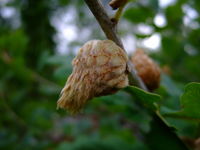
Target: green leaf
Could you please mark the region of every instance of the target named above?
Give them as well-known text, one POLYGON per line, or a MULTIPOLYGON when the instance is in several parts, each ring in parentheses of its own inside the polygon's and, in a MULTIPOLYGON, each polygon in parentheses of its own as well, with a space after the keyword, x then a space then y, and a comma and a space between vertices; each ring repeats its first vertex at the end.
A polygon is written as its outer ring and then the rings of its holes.
POLYGON ((127 9, 124 14, 125 19, 126 19, 132 22, 132 23, 136 23, 145 22, 154 15, 153 14, 153 13, 149 8, 145 7, 134 7, 127 9))
MULTIPOLYGON (((150 148, 156 150, 161 150, 159 149, 166 150, 167 150, 173 147, 173 149, 180 150, 188 150, 182 142, 177 136, 169 125, 165 122, 164 118, 161 117, 157 111, 157 115, 156 113, 152 113, 152 119, 150 124, 151 128, 149 132, 146 134, 145 139, 146 142, 149 147, 150 148)), ((157 109, 156 101, 157 102, 158 102, 162 99, 161 98, 159 95, 144 91, 143 90, 133 86, 128 86, 125 90, 134 96, 135 96, 139 99, 141 103, 151 110, 156 111, 157 109)))
POLYGON ((170 150, 168 149, 177 150, 189 150, 185 145, 179 138, 173 130, 173 128, 169 127, 161 118, 154 114, 152 117, 151 125, 151 129, 149 133, 146 134, 146 139, 145 139, 147 144, 150 149, 155 150, 170 150))
POLYGON ((125 92, 126 91, 132 95, 137 97, 142 103, 142 104, 146 106, 152 110, 155 110, 153 111, 157 110, 157 104, 155 104, 161 100, 161 97, 158 95, 153 93, 147 92, 139 88, 133 86, 129 86, 125 88, 125 92))
POLYGON ((180 101, 182 109, 180 111, 172 113, 167 114, 166 116, 175 117, 177 117, 185 119, 200 121, 200 89, 200 83, 196 83, 192 82, 194 83, 188 83, 190 84, 186 85, 184 93, 181 97, 180 101))
POLYGON ((172 79, 167 75, 164 74, 160 77, 162 78, 161 83, 162 87, 163 86, 167 93, 168 94, 172 97, 179 97, 181 95, 182 91, 172 79))

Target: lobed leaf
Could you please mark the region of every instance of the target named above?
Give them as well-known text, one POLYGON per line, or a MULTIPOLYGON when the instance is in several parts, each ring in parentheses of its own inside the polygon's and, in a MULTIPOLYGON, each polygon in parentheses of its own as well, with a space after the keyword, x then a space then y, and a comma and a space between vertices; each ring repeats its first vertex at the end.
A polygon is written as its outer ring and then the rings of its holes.
POLYGON ((129 86, 125 88, 125 92, 126 91, 132 95, 137 97, 142 103, 143 104, 152 110, 156 111, 158 108, 157 109, 157 104, 155 104, 161 100, 161 96, 153 93, 147 92, 141 89, 134 86, 129 86))

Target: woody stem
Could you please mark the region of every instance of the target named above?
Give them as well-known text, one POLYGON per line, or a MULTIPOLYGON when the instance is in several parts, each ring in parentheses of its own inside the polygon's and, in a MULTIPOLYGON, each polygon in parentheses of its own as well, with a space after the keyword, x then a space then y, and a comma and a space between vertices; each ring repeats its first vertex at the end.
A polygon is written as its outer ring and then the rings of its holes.
MULTIPOLYGON (((117 32, 117 26, 116 22, 113 22, 109 17, 99 0, 84 0, 95 17, 101 27, 107 38, 113 41, 119 46, 123 49, 124 49, 124 47, 122 42, 120 38, 118 37, 117 32)), ((144 90, 148 91, 148 90, 143 82, 137 74, 135 70, 134 66, 130 60, 129 60, 127 64, 129 73, 129 77, 130 77, 131 84, 133 84, 144 90)))

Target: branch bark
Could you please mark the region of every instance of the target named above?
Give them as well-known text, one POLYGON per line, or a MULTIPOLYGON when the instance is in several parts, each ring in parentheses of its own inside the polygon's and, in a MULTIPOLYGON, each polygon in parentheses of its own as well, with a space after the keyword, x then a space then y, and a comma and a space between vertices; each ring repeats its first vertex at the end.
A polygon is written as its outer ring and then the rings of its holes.
MULTIPOLYGON (((117 24, 116 23, 111 21, 111 20, 107 14, 99 0, 84 0, 100 25, 102 29, 107 37, 109 39, 113 41, 119 46, 123 49, 124 49, 123 45, 120 39, 117 35, 117 27, 116 29, 117 24)), ((174 144, 174 140, 177 145, 175 144, 177 150, 188 150, 188 149, 179 138, 171 129, 162 119, 159 115, 154 112, 151 111, 150 113, 152 114, 151 129, 150 133, 147 136, 147 141, 151 139, 157 132, 157 127, 161 128, 163 130, 160 132, 164 133, 168 133, 170 138, 167 139, 163 138, 162 139, 163 141, 171 139, 170 140, 169 144, 170 143, 174 144), (157 126, 155 130, 155 125, 157 126)), ((148 91, 148 90, 143 82, 137 74, 135 70, 134 66, 130 60, 127 64, 130 78, 131 78, 131 81, 133 81, 133 85, 137 86, 142 89, 146 91, 148 91)), ((158 147, 151 144, 151 141, 149 145, 151 149, 159 149, 158 147)), ((157 137, 161 138, 158 134, 157 137)), ((154 140, 153 142, 158 142, 154 140)), ((165 149, 167 148, 161 147, 165 149)))
MULTIPOLYGON (((123 49, 124 49, 124 47, 120 39, 117 35, 117 24, 111 20, 103 7, 99 0, 84 0, 95 17, 101 27, 107 38, 113 41, 119 46, 123 49)), ((144 90, 148 91, 148 90, 143 82, 137 74, 135 69, 134 66, 130 60, 127 64, 129 73, 131 75, 129 75, 131 83, 132 84, 133 84, 144 90)))
POLYGON ((93 14, 101 27, 107 38, 113 41, 122 48, 123 48, 123 45, 121 41, 118 37, 116 33, 116 23, 111 21, 108 15, 104 9, 102 5, 99 1, 100 0, 85 0, 86 3, 93 14))

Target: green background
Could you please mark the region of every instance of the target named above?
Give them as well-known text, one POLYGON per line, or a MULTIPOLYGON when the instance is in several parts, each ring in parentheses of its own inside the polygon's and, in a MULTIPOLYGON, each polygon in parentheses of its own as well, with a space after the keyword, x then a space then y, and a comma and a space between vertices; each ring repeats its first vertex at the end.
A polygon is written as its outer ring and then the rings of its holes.
MULTIPOLYGON (((63 110, 56 110, 56 104, 60 92, 72 70, 71 62, 75 55, 74 51, 77 51, 86 41, 94 39, 106 39, 93 16, 82 0, 1 0, 0 3, 0 149, 5 150, 44 150, 141 150, 152 150, 145 139, 151 128, 150 124, 152 117, 149 112, 138 105, 138 101, 151 107, 158 109, 163 116, 185 143, 189 143, 191 150, 195 147, 194 141, 200 136, 200 128, 199 124, 200 114, 199 108, 200 104, 200 84, 188 82, 200 82, 200 76, 200 4, 200 0, 178 0, 165 7, 161 7, 158 0, 143 0, 131 1, 127 6, 119 24, 119 36, 124 37, 127 35, 133 36, 137 43, 141 43, 142 40, 150 37, 154 34, 159 34, 161 39, 160 47, 153 51, 148 49, 145 49, 155 61, 161 66, 162 70, 161 83, 160 88, 155 91, 160 97, 156 95, 152 95, 136 89, 129 89, 129 93, 125 90, 120 91, 113 95, 96 98, 90 101, 80 114, 73 116, 63 110), (59 41, 56 37, 59 32, 52 20, 57 18, 56 23, 62 22, 61 15, 68 13, 72 19, 71 23, 65 22, 76 28, 81 37, 72 38, 70 33, 66 33, 71 39, 64 47, 64 53, 58 51, 59 41), (159 14, 163 14, 167 24, 161 27, 155 24, 154 18, 159 14), (139 32, 137 27, 144 24, 152 29, 152 33, 146 34, 139 32), (197 14, 196 17, 191 17, 189 23, 185 23, 186 17, 190 15, 191 11, 184 11, 184 7, 188 7, 197 14), (5 8, 9 8, 14 9, 16 13, 9 17, 5 17, 5 8), (85 34, 84 30, 90 30, 89 34, 85 34), (156 107, 154 103, 154 99, 157 103, 156 107)), ((113 15, 113 11, 108 5, 108 0, 101 0, 108 11, 109 15, 113 15)), ((155 137, 157 142, 151 144, 156 144, 164 146, 166 142, 159 141, 159 137, 155 137)), ((160 132, 160 136, 165 136, 165 133, 160 132)), ((177 146, 170 145, 172 150, 177 146)), ((143 47, 140 44, 135 47, 143 47)))

